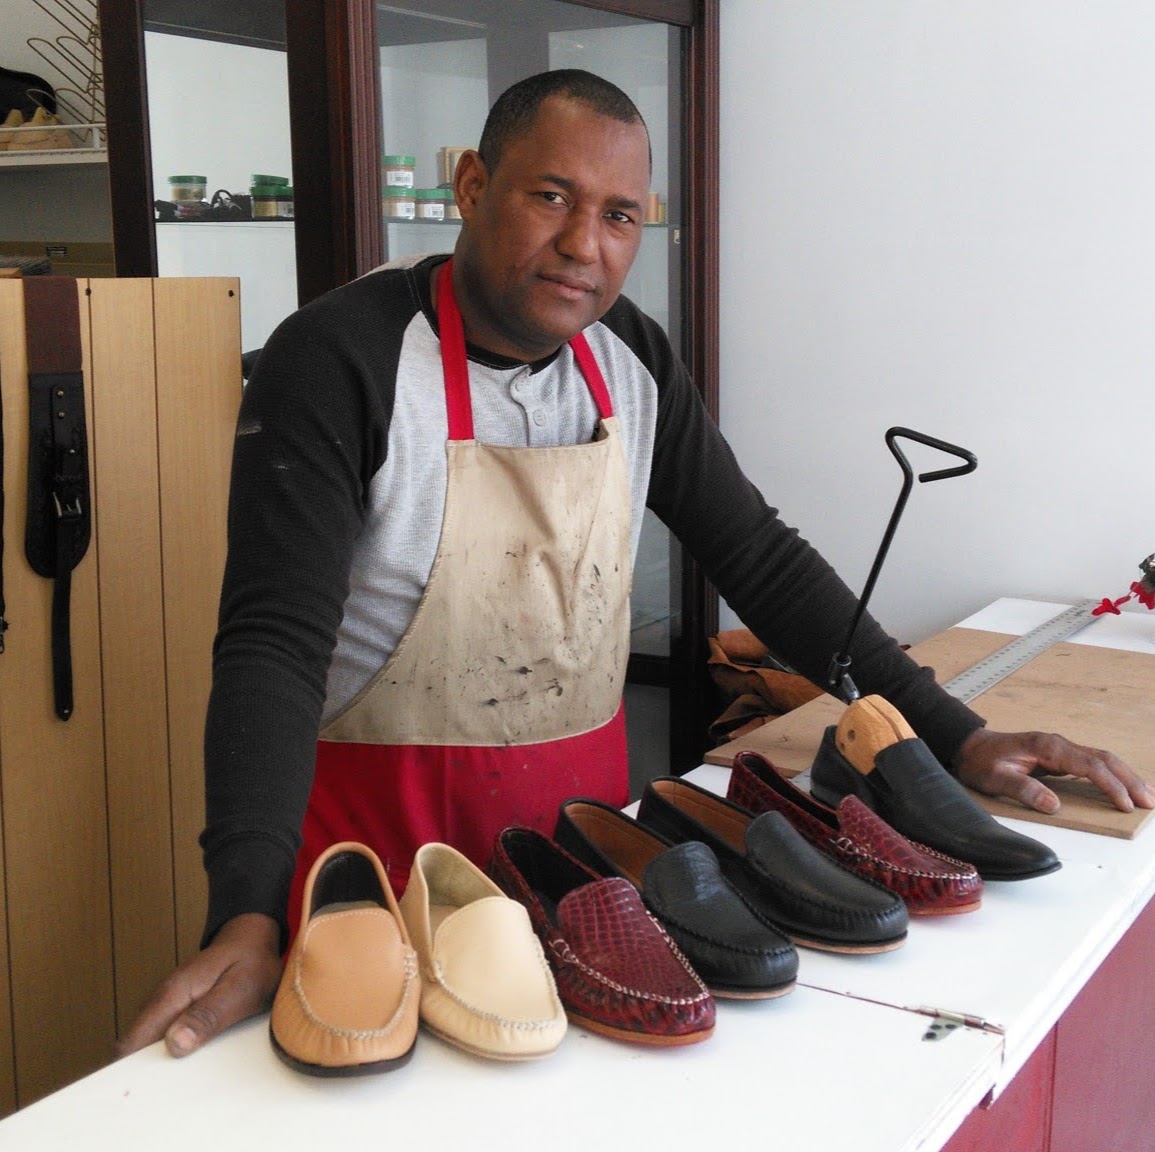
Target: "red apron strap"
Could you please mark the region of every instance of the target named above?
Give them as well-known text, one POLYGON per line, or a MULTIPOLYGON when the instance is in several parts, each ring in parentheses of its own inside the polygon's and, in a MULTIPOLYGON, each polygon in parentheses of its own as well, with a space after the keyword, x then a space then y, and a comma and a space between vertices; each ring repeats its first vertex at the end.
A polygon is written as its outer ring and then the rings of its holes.
MULTIPOLYGON (((449 440, 473 440, 474 430, 463 324, 452 286, 452 258, 442 265, 437 287, 437 309, 446 397, 449 440)), ((569 343, 602 420, 613 415, 612 401, 602 373, 583 333, 578 333, 569 343)))
POLYGON ((437 309, 446 397, 449 441, 473 440, 474 432, 463 324, 452 287, 452 258, 442 265, 438 283, 437 309))
POLYGON ((606 419, 614 414, 608 388, 584 333, 578 333, 568 342, 582 371, 601 418, 606 419))

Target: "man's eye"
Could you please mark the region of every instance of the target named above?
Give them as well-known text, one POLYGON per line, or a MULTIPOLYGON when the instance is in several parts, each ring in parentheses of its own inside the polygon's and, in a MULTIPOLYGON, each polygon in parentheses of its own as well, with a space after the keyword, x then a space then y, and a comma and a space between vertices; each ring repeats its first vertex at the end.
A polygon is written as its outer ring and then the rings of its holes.
POLYGON ((563 194, 559 192, 551 190, 542 190, 538 195, 545 199, 550 203, 563 203, 564 199, 563 194))
POLYGON ((634 223, 633 218, 625 212, 614 210, 607 213, 607 217, 616 222, 628 225, 634 223))

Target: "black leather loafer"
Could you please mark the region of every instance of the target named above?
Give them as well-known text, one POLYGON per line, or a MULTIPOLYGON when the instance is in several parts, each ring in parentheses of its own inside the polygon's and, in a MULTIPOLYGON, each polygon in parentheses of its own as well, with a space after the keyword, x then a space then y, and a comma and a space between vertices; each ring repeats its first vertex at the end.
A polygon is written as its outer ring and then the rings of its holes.
POLYGON ((664 777, 646 783, 637 819, 672 841, 700 840, 713 851, 726 878, 757 916, 801 945, 821 950, 848 953, 873 953, 897 949, 907 938, 908 912, 902 900, 882 886, 849 873, 806 842, 778 811, 756 816, 721 797, 680 778, 664 777))
POLYGON ((766 999, 783 995, 794 987, 798 966, 797 950, 784 936, 755 916, 724 878, 714 853, 701 842, 689 841, 676 846, 619 810, 595 800, 573 799, 560 806, 554 841, 603 876, 622 876, 638 888, 647 907, 662 924, 716 998, 766 999))
POLYGON ((811 771, 811 794, 825 804, 836 805, 844 795, 854 794, 897 831, 942 853, 973 864, 983 880, 1022 880, 1055 872, 1062 865, 1048 845, 1004 827, 971 796, 962 784, 947 772, 921 738, 899 740, 876 753, 873 771, 863 774, 837 749, 836 727, 832 726, 826 730, 811 771))

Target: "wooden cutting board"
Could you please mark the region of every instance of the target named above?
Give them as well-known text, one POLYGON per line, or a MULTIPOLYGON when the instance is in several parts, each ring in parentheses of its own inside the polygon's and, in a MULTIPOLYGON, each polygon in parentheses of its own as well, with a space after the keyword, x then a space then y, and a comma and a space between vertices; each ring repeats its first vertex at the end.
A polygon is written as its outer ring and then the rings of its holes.
MULTIPOLYGON (((997 731, 1055 731, 1078 743, 1111 750, 1129 764, 1149 785, 1155 783, 1155 655, 1060 642, 972 701, 971 706, 997 731)), ((757 750, 791 777, 810 768, 825 727, 837 723, 846 705, 825 695, 707 754, 708 763, 728 765, 739 750, 757 750)), ((1118 812, 1095 786, 1079 779, 1050 777, 1046 782, 1062 799, 1061 811, 1049 817, 1008 801, 978 796, 983 806, 996 815, 1132 839, 1153 815, 1152 809, 1118 812)), ((1009 635, 955 627, 909 649, 918 663, 934 668, 940 683, 948 680, 1015 638, 1009 635)))

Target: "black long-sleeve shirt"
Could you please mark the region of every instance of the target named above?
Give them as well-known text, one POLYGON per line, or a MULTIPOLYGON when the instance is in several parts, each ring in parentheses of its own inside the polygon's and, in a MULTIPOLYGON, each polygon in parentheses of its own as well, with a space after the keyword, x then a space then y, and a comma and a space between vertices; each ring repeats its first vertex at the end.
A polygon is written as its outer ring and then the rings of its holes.
MULTIPOLYGON (((429 273, 438 257, 385 269, 331 292, 285 320, 262 352, 243 399, 235 445, 229 515, 229 544, 205 738, 207 821, 202 841, 211 890, 205 941, 231 916, 257 910, 285 922, 288 890, 311 783, 316 740, 325 717, 355 694, 387 659, 416 607, 436 549, 443 499, 446 428, 436 321, 429 294, 429 273)), ((845 641, 857 600, 818 553, 777 515, 745 477, 659 326, 623 297, 586 333, 609 386, 631 471, 635 547, 644 503, 669 527, 749 628, 779 657, 816 682, 823 683, 831 657, 845 641)), ((543 363, 525 366, 469 349, 477 438, 493 443, 532 445, 588 441, 598 417, 568 347, 543 363)), ((982 720, 939 688, 868 616, 860 624, 851 654, 856 684, 889 699, 945 762, 982 720)))

